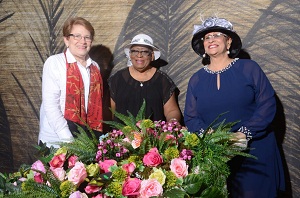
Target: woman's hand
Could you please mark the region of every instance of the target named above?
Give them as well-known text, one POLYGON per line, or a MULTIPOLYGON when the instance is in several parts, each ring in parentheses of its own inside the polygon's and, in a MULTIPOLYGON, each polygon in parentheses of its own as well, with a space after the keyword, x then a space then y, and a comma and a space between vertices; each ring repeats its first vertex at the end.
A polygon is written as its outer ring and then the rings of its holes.
POLYGON ((236 142, 233 144, 237 146, 238 146, 242 148, 247 148, 248 144, 248 141, 246 139, 246 134, 245 134, 241 132, 236 132, 232 134, 233 139, 231 140, 236 142))
POLYGON ((232 134, 233 136, 233 140, 237 141, 240 140, 246 139, 246 135, 244 133, 240 132, 236 132, 232 134))

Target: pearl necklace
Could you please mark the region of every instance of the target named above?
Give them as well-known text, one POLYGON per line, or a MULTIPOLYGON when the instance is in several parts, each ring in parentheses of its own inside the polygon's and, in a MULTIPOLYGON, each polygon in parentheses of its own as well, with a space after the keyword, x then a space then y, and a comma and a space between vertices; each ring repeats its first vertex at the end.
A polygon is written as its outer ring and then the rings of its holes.
POLYGON ((211 74, 219 74, 224 72, 230 68, 232 67, 232 65, 240 58, 236 58, 234 59, 233 59, 231 63, 227 66, 221 70, 217 71, 213 71, 208 68, 208 65, 205 65, 204 68, 205 71, 211 74))

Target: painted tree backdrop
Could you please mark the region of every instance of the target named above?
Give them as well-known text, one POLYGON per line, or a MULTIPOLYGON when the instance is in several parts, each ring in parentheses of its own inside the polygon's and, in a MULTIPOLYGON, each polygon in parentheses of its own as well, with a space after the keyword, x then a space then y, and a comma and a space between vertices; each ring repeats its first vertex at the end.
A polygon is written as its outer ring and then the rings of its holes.
MULTIPOLYGON (((162 52, 161 60, 154 62, 170 75, 180 90, 179 102, 182 112, 184 109, 185 96, 188 80, 201 66, 201 59, 193 51, 190 45, 194 23, 199 25, 201 16, 206 17, 213 15, 226 18, 232 22, 235 29, 241 37, 243 42, 243 47, 250 55, 252 59, 258 62, 269 78, 277 94, 278 104, 278 110, 274 123, 278 140, 281 146, 286 165, 288 190, 287 197, 300 197, 300 179, 299 170, 300 166, 299 145, 300 130, 299 126, 300 120, 300 88, 299 78, 300 54, 300 5, 298 0, 227 0, 221 1, 211 0, 85 0, 0 0, 0 7, 0 121, 0 172, 6 171, 11 172, 17 169, 22 163, 31 163, 34 159, 35 148, 33 147, 37 142, 39 126, 39 109, 41 102, 41 80, 43 63, 50 55, 61 52, 64 48, 61 30, 64 21, 71 16, 81 16, 89 20, 97 31, 91 55, 100 65, 104 79, 117 70, 126 66, 126 60, 123 50, 124 44, 128 43, 133 36, 139 33, 149 34, 154 39, 155 45, 159 46, 162 52)), ((105 104, 108 104, 108 91, 106 86, 105 104)), ((110 115, 107 106, 104 110, 106 117, 110 115)))

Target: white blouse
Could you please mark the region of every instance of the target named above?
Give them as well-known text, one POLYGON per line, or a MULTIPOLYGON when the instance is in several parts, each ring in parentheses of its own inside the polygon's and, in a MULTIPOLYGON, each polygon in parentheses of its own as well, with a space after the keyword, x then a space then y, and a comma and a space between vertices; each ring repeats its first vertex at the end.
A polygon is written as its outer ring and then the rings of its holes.
MULTIPOLYGON (((66 61, 64 53, 60 53, 49 57, 44 64, 42 80, 42 102, 40 110, 40 130, 38 140, 44 142, 42 143, 47 143, 47 147, 52 145, 58 147, 57 142, 66 142, 71 141, 73 137, 68 127, 66 119, 64 117, 65 106, 66 92, 66 61)), ((85 92, 85 106, 87 111, 90 80, 90 68, 89 68, 91 64, 95 65, 99 67, 97 63, 90 58, 88 58, 87 63, 87 67, 82 66, 78 61, 77 63, 83 80, 85 92)), ((68 63, 72 63, 77 62, 75 58, 67 48, 66 55, 68 63)))

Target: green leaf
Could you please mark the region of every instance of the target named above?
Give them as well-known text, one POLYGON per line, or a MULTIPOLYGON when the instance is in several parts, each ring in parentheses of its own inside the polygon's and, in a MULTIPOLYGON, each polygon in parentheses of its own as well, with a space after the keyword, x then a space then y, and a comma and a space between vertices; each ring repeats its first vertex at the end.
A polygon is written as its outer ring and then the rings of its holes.
POLYGON ((189 194, 196 194, 200 189, 202 185, 201 176, 196 174, 191 174, 187 176, 184 179, 183 187, 185 191, 189 194))
POLYGON ((218 188, 212 187, 208 187, 210 188, 206 188, 205 191, 204 189, 200 196, 200 198, 226 198, 227 196, 222 193, 218 188))
POLYGON ((174 189, 168 190, 163 194, 163 197, 176 198, 184 198, 186 194, 186 192, 184 190, 176 188, 172 188, 174 189))

